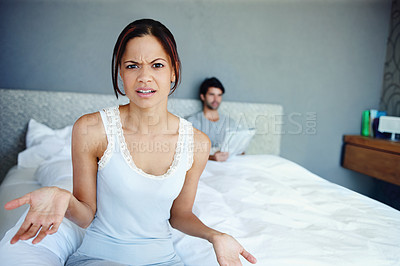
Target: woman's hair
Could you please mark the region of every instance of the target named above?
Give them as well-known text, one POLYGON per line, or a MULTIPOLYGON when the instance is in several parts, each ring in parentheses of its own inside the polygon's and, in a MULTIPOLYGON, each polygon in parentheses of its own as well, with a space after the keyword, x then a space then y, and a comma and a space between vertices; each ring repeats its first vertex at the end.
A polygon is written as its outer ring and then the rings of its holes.
POLYGON ((222 84, 217 78, 213 77, 212 78, 208 78, 204 80, 200 86, 200 96, 201 94, 205 95, 210 87, 215 87, 221 89, 223 94, 225 93, 225 90, 222 84))
POLYGON ((126 26, 120 34, 114 48, 112 60, 112 81, 115 94, 118 99, 118 94, 125 95, 120 89, 118 85, 118 76, 120 69, 121 60, 126 48, 128 41, 137 37, 143 37, 147 35, 153 36, 158 39, 167 54, 169 55, 175 75, 175 80, 170 92, 171 95, 175 90, 180 82, 181 63, 179 57, 175 40, 171 32, 160 22, 150 19, 141 19, 133 22, 126 26))

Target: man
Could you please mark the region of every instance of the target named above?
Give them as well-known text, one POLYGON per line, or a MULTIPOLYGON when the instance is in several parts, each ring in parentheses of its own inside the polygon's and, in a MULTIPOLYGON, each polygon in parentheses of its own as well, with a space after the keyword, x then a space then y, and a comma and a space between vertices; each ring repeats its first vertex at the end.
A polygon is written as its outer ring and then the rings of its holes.
POLYGON ((200 98, 203 103, 203 110, 188 117, 187 120, 191 122, 193 126, 207 134, 211 141, 212 147, 210 153, 209 159, 216 161, 226 161, 229 156, 229 152, 221 152, 220 149, 225 136, 226 129, 233 128, 235 127, 235 122, 229 117, 219 113, 218 110, 222 100, 222 95, 226 92, 221 82, 217 78, 213 77, 204 80, 200 87, 200 98))

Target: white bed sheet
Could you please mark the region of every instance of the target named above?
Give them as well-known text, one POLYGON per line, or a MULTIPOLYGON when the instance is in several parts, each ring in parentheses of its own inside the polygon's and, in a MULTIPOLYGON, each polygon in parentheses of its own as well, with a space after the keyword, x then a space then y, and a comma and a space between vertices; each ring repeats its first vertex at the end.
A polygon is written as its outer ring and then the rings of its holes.
MULTIPOLYGON (((277 156, 267 155, 246 155, 233 157, 229 161, 222 163, 210 161, 201 178, 194 208, 195 212, 207 225, 235 236, 258 260, 258 265, 383 265, 400 265, 400 212, 390 207, 369 198, 327 181, 313 174, 299 165, 277 156)), ((176 238, 176 246, 179 253, 185 260, 186 265, 215 265, 213 264, 201 264, 211 252, 205 248, 197 239, 182 236, 176 238), (200 243, 202 249, 196 250, 200 243)), ((243 265, 251 265, 243 260, 243 265)))
MULTIPOLYGON (((225 163, 209 161, 200 180, 194 207, 194 211, 206 225, 235 236, 258 260, 258 265, 375 265, 400 265, 400 212, 376 201, 322 179, 296 164, 277 156, 269 155, 246 155, 232 157, 225 163)), ((190 266, 217 265, 211 244, 204 240, 188 236, 173 229, 173 236, 176 249, 186 265, 190 266)), ((33 190, 39 186, 32 177, 35 172, 31 169, 21 169, 13 168, 0 188, 1 204, 8 198, 25 194, 30 186, 33 190)), ((15 218, 2 211, 0 217, 0 223, 2 227, 12 222, 15 218)), ((243 265, 251 265, 243 260, 243 265)))

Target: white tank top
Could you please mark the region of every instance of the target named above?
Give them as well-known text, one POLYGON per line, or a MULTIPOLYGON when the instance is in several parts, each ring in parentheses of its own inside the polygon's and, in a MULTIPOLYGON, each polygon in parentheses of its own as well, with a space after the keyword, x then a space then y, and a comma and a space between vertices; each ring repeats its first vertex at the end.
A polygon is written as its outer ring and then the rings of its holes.
POLYGON ((102 157, 98 163, 97 182, 97 210, 94 219, 86 232, 83 242, 77 252, 90 256, 132 265, 183 265, 175 253, 171 237, 169 221, 172 203, 179 194, 185 181, 186 172, 191 168, 193 161, 193 128, 190 122, 180 117, 179 128, 179 134, 173 161, 165 174, 157 176, 146 173, 136 166, 127 147, 123 133, 118 106, 100 111, 107 136, 108 145, 102 157))

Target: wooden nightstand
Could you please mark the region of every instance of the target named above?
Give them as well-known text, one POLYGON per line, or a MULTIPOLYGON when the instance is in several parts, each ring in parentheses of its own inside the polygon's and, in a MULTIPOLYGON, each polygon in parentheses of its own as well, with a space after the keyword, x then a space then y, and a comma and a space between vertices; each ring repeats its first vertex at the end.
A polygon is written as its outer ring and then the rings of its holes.
POLYGON ((400 142, 373 138, 356 135, 344 135, 344 142, 342 162, 342 166, 349 169, 398 185, 400 185, 400 142))

